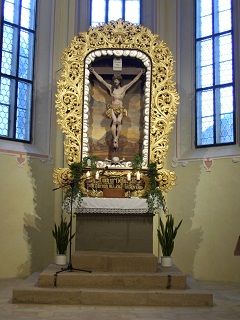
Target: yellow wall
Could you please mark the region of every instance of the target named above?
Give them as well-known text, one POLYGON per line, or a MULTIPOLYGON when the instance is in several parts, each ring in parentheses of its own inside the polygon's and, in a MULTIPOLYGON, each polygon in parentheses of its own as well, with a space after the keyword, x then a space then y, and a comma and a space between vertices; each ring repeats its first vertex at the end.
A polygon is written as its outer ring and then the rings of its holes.
POLYGON ((177 177, 177 184, 168 195, 168 205, 177 222, 183 218, 183 223, 178 233, 175 248, 173 255, 175 263, 185 272, 192 275, 198 279, 211 280, 240 281, 240 257, 234 256, 234 251, 240 231, 240 213, 239 215, 240 201, 239 193, 240 183, 239 179, 240 171, 240 163, 233 163, 231 159, 219 159, 214 161, 211 171, 207 172, 203 165, 202 161, 189 162, 185 167, 180 166, 175 169, 177 177))
POLYGON ((42 270, 48 264, 52 262, 53 248, 53 242, 51 234, 51 230, 53 222, 53 198, 51 189, 52 185, 52 164, 42 162, 38 159, 26 159, 26 163, 19 167, 16 155, 6 155, 0 154, 1 184, 0 201, 1 205, 0 244, 1 259, 0 268, 0 278, 6 278, 19 276, 23 277, 27 276, 33 272, 42 270))

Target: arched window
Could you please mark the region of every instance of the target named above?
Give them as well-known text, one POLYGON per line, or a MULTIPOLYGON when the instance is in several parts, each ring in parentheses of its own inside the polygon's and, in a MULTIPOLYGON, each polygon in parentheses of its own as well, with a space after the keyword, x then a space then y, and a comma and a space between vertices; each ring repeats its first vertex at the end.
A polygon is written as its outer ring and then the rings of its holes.
POLYGON ((235 102, 234 93, 235 95, 233 48, 234 43, 233 38, 233 9, 231 0, 196 0, 196 80, 195 84, 196 112, 196 137, 195 141, 196 147, 213 146, 235 143, 235 102))
POLYGON ((126 21, 133 23, 140 24, 141 22, 141 0, 91 0, 91 26, 95 26, 101 23, 105 23, 112 20, 116 20, 121 18, 126 21))
POLYGON ((0 137, 8 139, 27 142, 31 142, 31 128, 32 106, 33 80, 34 51, 35 37, 36 5, 36 0, 3 0, 2 5, 1 40, 1 45, 0 62, 1 66, 0 81, 0 137))

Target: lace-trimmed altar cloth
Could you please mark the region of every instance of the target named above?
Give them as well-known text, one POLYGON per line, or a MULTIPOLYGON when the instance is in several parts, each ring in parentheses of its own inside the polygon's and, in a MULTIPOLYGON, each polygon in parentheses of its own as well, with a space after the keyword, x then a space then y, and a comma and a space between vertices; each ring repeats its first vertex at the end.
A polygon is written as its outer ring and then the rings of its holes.
POLYGON ((76 213, 109 213, 114 214, 112 213, 123 214, 145 214, 148 212, 148 208, 147 204, 146 199, 132 198, 92 198, 84 197, 81 206, 82 207, 78 209, 76 213))

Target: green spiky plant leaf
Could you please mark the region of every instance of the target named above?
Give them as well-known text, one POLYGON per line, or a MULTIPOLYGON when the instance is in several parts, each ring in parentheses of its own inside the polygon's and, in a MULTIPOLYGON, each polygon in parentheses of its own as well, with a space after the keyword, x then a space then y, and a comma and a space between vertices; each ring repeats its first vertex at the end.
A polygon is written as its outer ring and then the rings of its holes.
POLYGON ((66 254, 67 250, 68 244, 72 239, 75 235, 74 233, 70 238, 70 233, 71 223, 66 221, 66 218, 65 220, 61 214, 61 220, 59 225, 57 227, 56 222, 54 228, 52 231, 53 237, 55 238, 57 250, 57 254, 66 254))
POLYGON ((160 219, 160 226, 157 230, 158 239, 162 249, 162 252, 163 256, 171 256, 172 253, 174 248, 174 241, 176 237, 177 233, 178 230, 182 223, 182 219, 176 227, 174 227, 174 219, 172 215, 168 214, 165 226, 161 218, 160 219))

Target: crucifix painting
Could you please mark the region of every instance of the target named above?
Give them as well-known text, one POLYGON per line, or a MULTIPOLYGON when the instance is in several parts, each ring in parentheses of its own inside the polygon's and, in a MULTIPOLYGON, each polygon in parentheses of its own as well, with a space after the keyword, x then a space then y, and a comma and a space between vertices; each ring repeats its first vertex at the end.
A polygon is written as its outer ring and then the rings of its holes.
POLYGON ((116 68, 119 70, 114 70, 113 62, 116 58, 112 57, 107 59, 102 59, 90 67, 92 85, 91 89, 90 118, 91 124, 89 130, 90 153, 102 159, 117 157, 126 159, 127 161, 131 161, 134 155, 141 152, 142 144, 142 137, 141 128, 143 128, 143 94, 144 76, 145 70, 140 63, 134 62, 131 58, 121 60, 121 66, 123 61, 124 67, 116 68))

